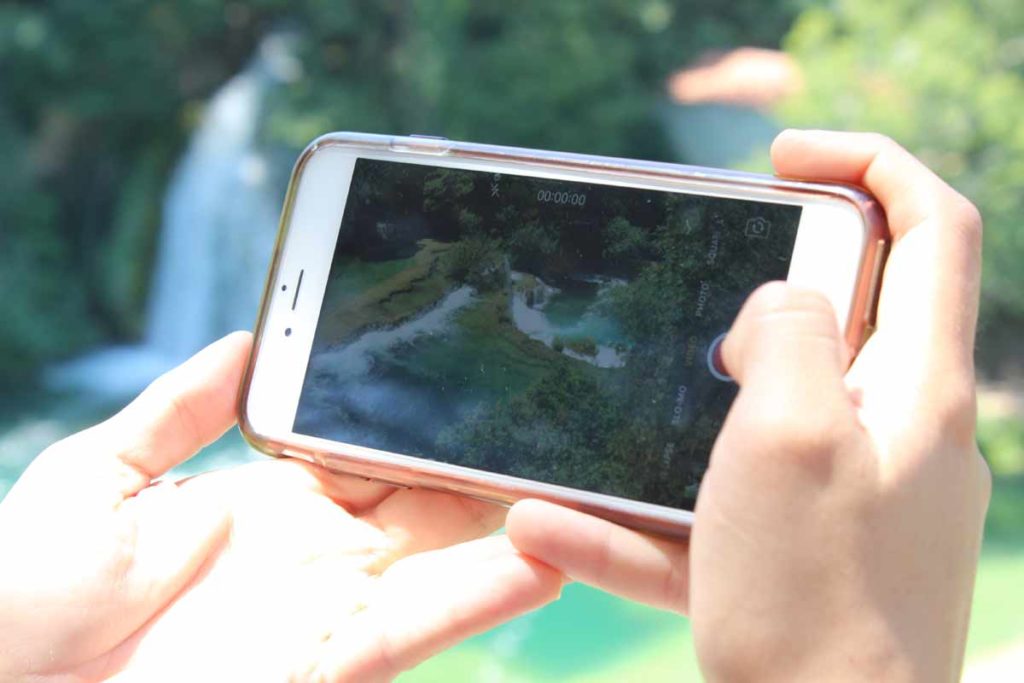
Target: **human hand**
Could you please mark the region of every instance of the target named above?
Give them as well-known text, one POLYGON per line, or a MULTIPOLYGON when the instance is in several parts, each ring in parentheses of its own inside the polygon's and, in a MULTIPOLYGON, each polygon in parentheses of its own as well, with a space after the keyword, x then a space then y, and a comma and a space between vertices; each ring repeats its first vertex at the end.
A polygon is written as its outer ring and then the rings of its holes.
POLYGON ((851 367, 832 309, 821 295, 777 283, 760 288, 746 303, 723 345, 723 361, 741 389, 718 438, 697 501, 689 545, 654 539, 545 502, 525 501, 513 508, 507 522, 509 537, 520 550, 578 579, 651 604, 690 613, 697 656, 709 680, 957 680, 961 667, 976 566, 990 490, 990 474, 976 447, 973 348, 979 291, 981 221, 976 209, 898 145, 878 135, 787 131, 776 140, 772 152, 776 170, 785 176, 865 185, 886 208, 893 241, 882 287, 876 330, 851 367))
POLYGON ((218 342, 156 382, 121 413, 102 424, 57 443, 36 459, 0 506, 0 680, 64 681, 125 680, 367 680, 387 679, 460 640, 554 599, 561 589, 561 574, 516 552, 504 537, 481 538, 501 525, 502 510, 469 499, 416 489, 397 489, 358 478, 331 474, 298 460, 267 461, 205 474, 177 483, 154 480, 224 432, 234 421, 235 396, 251 338, 237 333, 218 342))

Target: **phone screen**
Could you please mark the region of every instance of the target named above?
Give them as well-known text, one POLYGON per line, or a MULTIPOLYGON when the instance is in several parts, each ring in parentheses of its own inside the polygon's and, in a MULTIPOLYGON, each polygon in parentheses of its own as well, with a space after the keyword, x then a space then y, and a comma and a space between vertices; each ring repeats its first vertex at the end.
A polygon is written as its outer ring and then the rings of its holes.
POLYGON ((715 372, 708 360, 748 294, 763 282, 787 277, 802 207, 360 158, 355 166, 293 428, 298 433, 682 509, 692 509, 714 440, 738 389, 715 372))

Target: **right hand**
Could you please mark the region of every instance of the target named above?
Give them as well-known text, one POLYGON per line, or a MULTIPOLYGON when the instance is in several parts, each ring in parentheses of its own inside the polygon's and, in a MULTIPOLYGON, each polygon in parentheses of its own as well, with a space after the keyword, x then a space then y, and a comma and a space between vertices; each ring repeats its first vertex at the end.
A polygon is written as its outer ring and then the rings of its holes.
POLYGON ((718 439, 699 496, 689 545, 653 539, 586 515, 534 500, 515 505, 506 523, 517 548, 575 578, 626 596, 691 614, 697 656, 709 680, 956 680, 961 667, 976 566, 990 490, 990 474, 976 447, 973 349, 979 292, 981 220, 975 208, 897 144, 878 135, 787 131, 773 145, 773 160, 780 175, 864 185, 881 201, 888 216, 893 242, 881 292, 877 330, 850 368, 833 311, 823 296, 776 282, 761 288, 749 298, 723 345, 724 363, 741 388, 718 439))

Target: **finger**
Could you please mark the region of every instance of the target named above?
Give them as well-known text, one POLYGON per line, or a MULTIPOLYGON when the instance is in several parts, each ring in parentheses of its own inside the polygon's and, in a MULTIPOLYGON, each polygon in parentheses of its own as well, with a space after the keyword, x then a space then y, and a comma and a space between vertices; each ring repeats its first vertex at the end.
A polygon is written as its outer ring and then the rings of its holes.
POLYGON ((463 640, 557 599, 563 583, 562 575, 553 569, 519 553, 503 538, 488 538, 412 557, 396 564, 382 576, 366 609, 337 628, 321 649, 313 678, 332 680, 380 681, 387 680, 463 640))
POLYGON ((813 131, 784 131, 772 146, 772 159, 780 175, 854 184, 865 187, 879 200, 885 210, 894 243, 886 269, 878 312, 878 330, 895 341, 906 364, 921 367, 921 376, 963 371, 973 374, 973 348, 980 283, 981 219, 975 207, 904 149, 886 137, 872 134, 813 131))
POLYGON ((621 596, 657 607, 685 613, 688 605, 689 578, 688 565, 689 550, 688 543, 654 538, 579 512, 537 500, 525 500, 513 505, 505 525, 510 539, 518 550, 562 572, 571 578, 621 596))
POLYGON ((250 333, 238 332, 219 340, 155 381, 134 401, 109 420, 55 444, 38 458, 37 473, 56 485, 63 482, 74 497, 91 496, 117 502, 133 495, 170 469, 222 435, 235 421, 235 400, 251 341, 250 333))
MULTIPOLYGON (((780 467, 784 462, 796 466, 818 482, 832 478, 837 460, 836 444, 851 438, 860 430, 857 408, 845 383, 846 353, 833 308, 824 295, 777 281, 759 287, 746 301, 722 345, 722 357, 727 370, 740 386, 740 392, 724 423, 713 450, 704 484, 719 470, 733 468, 762 481, 792 469, 780 467)), ((698 496, 698 514, 702 503, 698 496)))
POLYGON ((766 406, 778 406, 783 410, 801 415, 838 412, 850 414, 849 398, 843 380, 847 355, 833 308, 825 296, 815 291, 798 288, 782 282, 773 282, 761 286, 748 298, 721 346, 723 363, 729 375, 735 379, 747 397, 756 396, 766 406))
POLYGON ((943 214, 950 205, 959 203, 963 198, 913 155, 890 138, 879 134, 809 130, 785 130, 776 137, 771 150, 773 164, 780 175, 815 180, 848 183, 864 187, 879 200, 886 212, 893 238, 899 240, 920 223, 943 214))
POLYGON ((230 469, 205 473, 182 480, 193 484, 226 490, 243 491, 250 498, 263 497, 264 501, 276 497, 283 491, 294 492, 299 491, 316 493, 328 499, 342 508, 350 515, 362 514, 399 490, 393 485, 357 476, 336 472, 298 458, 282 457, 247 464, 230 469))
MULTIPOLYGON (((248 559, 264 569, 297 561, 320 564, 336 560, 349 568, 357 566, 365 572, 378 573, 392 561, 394 541, 378 529, 365 523, 353 514, 365 504, 395 489, 359 478, 333 474, 314 465, 293 459, 280 459, 247 464, 237 468, 212 472, 188 480, 183 486, 207 491, 209 496, 225 501, 235 515, 231 536, 232 549, 245 548, 253 555, 248 559)), ((146 495, 148 488, 137 497, 146 495)))
POLYGON ((488 535, 499 528, 504 520, 506 509, 497 505, 458 495, 418 488, 397 490, 360 518, 385 532, 393 542, 391 557, 386 561, 393 561, 411 554, 448 546, 488 535))
POLYGON ((108 423, 111 428, 124 430, 131 439, 123 438, 117 450, 119 461, 140 474, 141 480, 153 480, 218 438, 235 423, 237 393, 251 344, 251 335, 247 332, 235 332, 210 345, 180 366, 158 378, 135 400, 108 423), (136 426, 133 435, 129 426, 136 426))
POLYGON ((417 553, 404 558, 391 566, 381 575, 385 581, 379 585, 401 583, 413 584, 426 576, 430 576, 443 563, 449 566, 477 563, 507 555, 515 550, 506 535, 493 535, 483 538, 475 539, 436 550, 417 553))

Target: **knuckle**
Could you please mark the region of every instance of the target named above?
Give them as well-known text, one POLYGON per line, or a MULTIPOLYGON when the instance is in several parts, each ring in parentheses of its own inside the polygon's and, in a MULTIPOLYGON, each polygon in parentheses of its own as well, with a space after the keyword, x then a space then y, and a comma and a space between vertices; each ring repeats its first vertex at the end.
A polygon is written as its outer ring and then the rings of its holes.
POLYGON ((785 295, 786 283, 779 281, 772 281, 759 286, 749 295, 741 308, 733 327, 742 329, 748 327, 752 322, 762 318, 766 314, 779 309, 779 303, 785 295))
POLYGON ((749 297, 747 303, 749 310, 761 314, 770 313, 784 308, 790 295, 791 286, 783 281, 772 281, 759 286, 749 297))
POLYGON ((968 199, 957 192, 948 213, 949 218, 962 237, 972 246, 980 249, 983 230, 983 218, 978 208, 968 199))
POLYGON ((833 306, 826 296, 818 291, 806 289, 790 290, 790 301, 792 308, 797 309, 819 320, 833 323, 835 316, 833 306))
POLYGON ((879 153, 900 153, 905 151, 903 147, 895 139, 888 135, 877 132, 864 133, 869 146, 873 148, 879 153))
POLYGON ((166 396, 167 405, 166 410, 168 415, 172 417, 180 433, 186 436, 189 440, 197 443, 201 441, 202 427, 202 416, 197 413, 187 398, 176 392, 168 392, 166 396))
POLYGON ((763 317, 772 317, 777 314, 792 311, 801 311, 815 315, 832 316, 832 306, 828 299, 821 293, 814 290, 796 287, 781 280, 764 284, 754 291, 749 300, 749 306, 756 313, 763 317))
POLYGON ((983 513, 988 507, 991 498, 993 483, 993 477, 991 469, 986 460, 981 456, 980 452, 976 452, 975 461, 977 465, 977 474, 979 486, 981 494, 979 502, 983 513))
POLYGON ((750 295, 749 300, 752 306, 759 308, 769 308, 779 305, 776 303, 784 298, 789 287, 784 281, 771 281, 761 285, 750 295))
POLYGON ((613 527, 609 525, 603 527, 603 531, 598 541, 593 548, 593 554, 590 560, 593 575, 595 583, 599 585, 607 583, 609 577, 612 571, 613 565, 614 545, 612 536, 613 532, 613 527))
POLYGON ((167 372, 155 378, 138 397, 137 401, 142 402, 152 401, 154 402, 162 400, 166 397, 177 395, 179 391, 178 383, 173 372, 167 372))
POLYGON ((662 593, 669 608, 675 609, 684 614, 687 612, 689 603, 689 581, 688 566, 684 563, 671 563, 665 571, 662 581, 662 593))
POLYGON ((799 329, 802 333, 825 338, 832 338, 838 336, 838 325, 833 307, 827 297, 818 291, 794 287, 785 283, 771 283, 757 290, 752 297, 751 303, 758 333, 762 335, 777 333, 786 334, 785 330, 799 329))
POLYGON ((781 402, 776 402, 774 407, 765 407, 751 422, 751 428, 759 450, 778 460, 802 467, 820 468, 836 451, 843 429, 839 421, 828 410, 802 411, 798 412, 781 402))
POLYGON ((968 382, 949 382, 930 406, 932 414, 945 438, 957 445, 974 445, 977 415, 977 401, 973 381, 968 382))
POLYGON ((954 210, 954 216, 959 224, 966 229, 974 231, 981 231, 983 222, 982 214, 975 204, 966 197, 958 193, 956 194, 956 204, 954 210))

